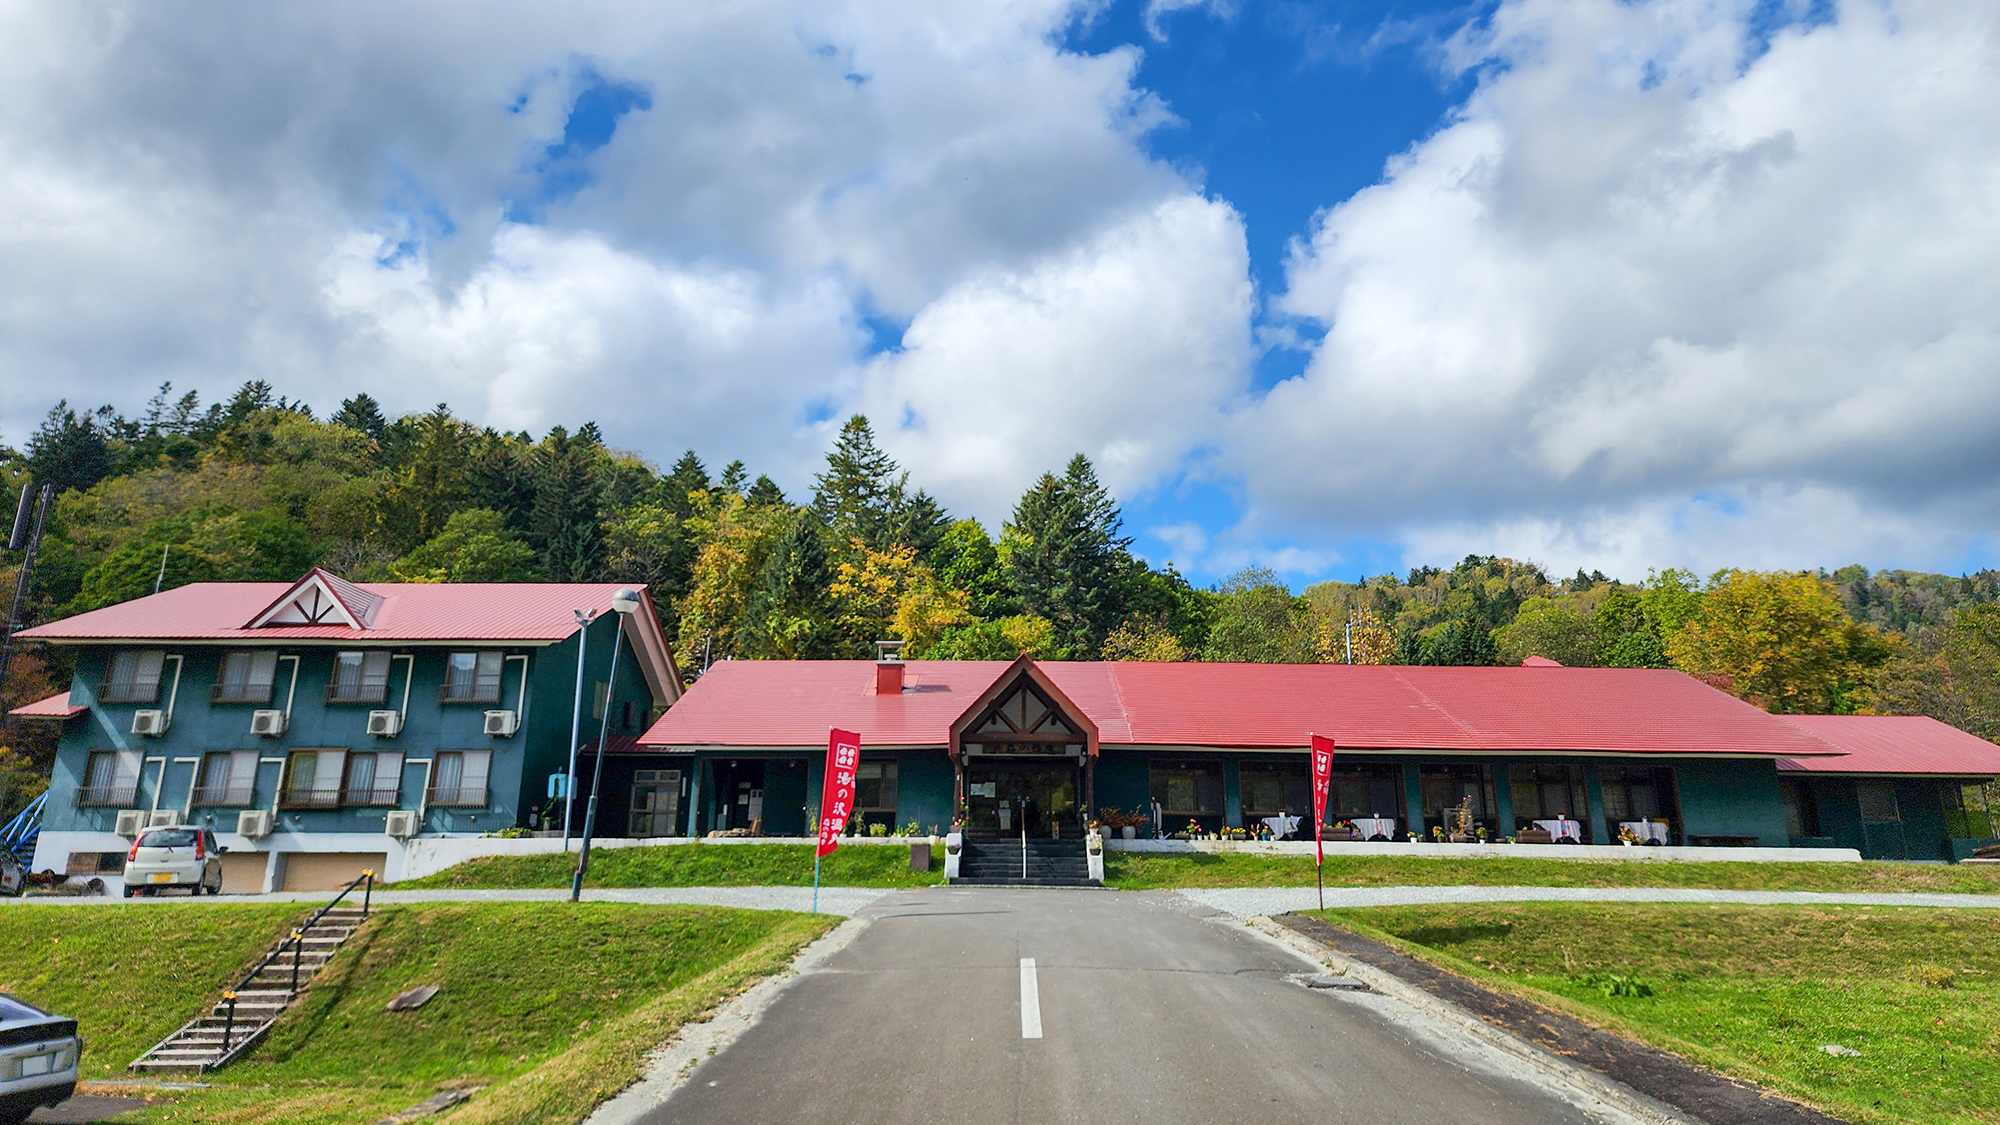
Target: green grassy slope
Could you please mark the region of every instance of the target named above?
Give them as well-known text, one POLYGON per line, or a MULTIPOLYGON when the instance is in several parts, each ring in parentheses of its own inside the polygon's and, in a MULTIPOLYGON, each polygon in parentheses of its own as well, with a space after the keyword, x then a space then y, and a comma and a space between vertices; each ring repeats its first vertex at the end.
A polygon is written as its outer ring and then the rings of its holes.
MULTIPOLYGON (((735 845, 685 844, 593 850, 585 886, 611 888, 703 886, 810 886, 813 881, 813 846, 808 844, 761 844, 735 845)), ((568 887, 576 864, 576 854, 489 857, 467 861, 424 878, 397 883, 395 889, 468 889, 568 887)), ((890 888, 927 886, 942 882, 943 848, 933 847, 932 872, 919 874, 909 871, 909 851, 905 846, 844 845, 822 862, 821 885, 890 888)))
POLYGON ((2000 911, 1961 910, 1593 904, 1484 904, 1475 906, 1387 908, 1325 912, 1328 921, 1392 940, 1409 951, 1798 1097, 1854 1122, 1905 1122, 1926 1125, 1991 1125, 2000 1093, 2000 911), (1605 973, 1642 982, 1653 995, 1606 995, 1605 973), (1860 1051, 1860 1056, 1834 1056, 1819 1049, 1830 1043, 1860 1051))

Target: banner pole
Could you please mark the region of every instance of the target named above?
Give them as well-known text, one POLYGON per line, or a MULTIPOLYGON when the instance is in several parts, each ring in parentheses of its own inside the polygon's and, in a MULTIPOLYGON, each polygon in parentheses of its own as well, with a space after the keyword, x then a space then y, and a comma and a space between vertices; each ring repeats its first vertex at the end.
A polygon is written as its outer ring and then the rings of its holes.
POLYGON ((811 913, 818 914, 817 906, 819 895, 821 863, 821 857, 815 855, 815 878, 811 913))

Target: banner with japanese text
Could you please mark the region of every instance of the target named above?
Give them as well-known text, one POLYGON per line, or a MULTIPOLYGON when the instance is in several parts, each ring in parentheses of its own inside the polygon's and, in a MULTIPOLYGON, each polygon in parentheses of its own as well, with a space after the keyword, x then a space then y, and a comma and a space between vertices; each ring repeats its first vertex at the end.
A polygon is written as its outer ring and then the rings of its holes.
POLYGON ((830 731, 820 811, 817 857, 824 857, 838 848, 838 836, 852 812, 855 795, 859 752, 859 737, 856 733, 834 729, 830 731))
POLYGON ((1311 738, 1311 777, 1313 797, 1315 843, 1316 847, 1316 864, 1323 864, 1323 834, 1329 796, 1330 780, 1336 742, 1332 738, 1315 734, 1311 738))

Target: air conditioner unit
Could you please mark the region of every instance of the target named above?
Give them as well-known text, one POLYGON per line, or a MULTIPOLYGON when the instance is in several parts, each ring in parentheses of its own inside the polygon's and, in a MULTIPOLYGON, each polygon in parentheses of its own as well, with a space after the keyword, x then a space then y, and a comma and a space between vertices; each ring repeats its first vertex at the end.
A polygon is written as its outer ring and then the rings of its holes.
POLYGON ((147 810, 121 810, 116 815, 114 833, 119 836, 129 838, 137 838, 146 828, 147 810))
POLYGON ((410 809, 387 812, 385 820, 385 833, 399 839, 407 839, 416 835, 419 829, 418 814, 410 809))
POLYGON ((165 711, 148 709, 134 712, 131 732, 136 735, 157 737, 166 733, 168 722, 165 711))
POLYGON ((514 710, 489 710, 484 713, 484 730, 486 735, 497 737, 510 737, 515 734, 518 726, 518 716, 514 710))
POLYGON ((268 810, 245 810, 238 813, 237 833, 249 839, 261 839, 271 834, 273 813, 268 810))
POLYGON ((158 827, 173 827, 181 824, 182 814, 177 810, 151 810, 148 815, 146 824, 147 828, 158 827))
POLYGON ((253 734, 269 737, 281 735, 286 731, 289 721, 285 712, 278 710, 255 710, 252 715, 251 730, 253 734))
POLYGON ((377 737, 394 737, 399 733, 402 721, 402 715, 396 710, 372 710, 368 713, 367 734, 377 737))

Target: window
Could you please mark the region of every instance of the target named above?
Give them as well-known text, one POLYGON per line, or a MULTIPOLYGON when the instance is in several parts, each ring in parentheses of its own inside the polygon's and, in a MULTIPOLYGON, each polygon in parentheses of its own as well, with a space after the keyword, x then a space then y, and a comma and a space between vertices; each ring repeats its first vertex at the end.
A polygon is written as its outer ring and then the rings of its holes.
POLYGON ((1780 778, 1781 788, 1787 818, 1788 834, 1794 840, 1821 837, 1816 801, 1808 784, 1801 778, 1780 778))
POLYGON ((1670 819, 1673 788, 1669 770, 1647 767, 1628 767, 1606 766, 1601 770, 1600 779, 1606 817, 1615 829, 1621 821, 1660 820, 1670 819))
POLYGON ((136 842, 136 846, 148 848, 193 848, 201 838, 201 830, 192 827, 153 828, 144 832, 136 842))
POLYGON ((77 793, 76 803, 80 806, 128 806, 136 803, 141 766, 141 754, 137 751, 110 751, 93 753, 89 756, 83 785, 77 793))
POLYGON ((495 651, 453 652, 448 656, 445 681, 441 694, 442 701, 450 702, 497 702, 500 697, 502 666, 502 653, 495 651))
MULTIPOLYGON (((1402 794, 1402 768, 1388 763, 1344 765, 1336 758, 1329 781, 1327 821, 1331 822, 1354 817, 1387 817, 1403 821, 1405 799, 1402 794)), ((1301 807, 1309 814, 1311 806, 1309 801, 1301 807)))
POLYGON ((1511 764, 1509 771, 1515 829, 1530 827, 1535 820, 1564 819, 1586 820, 1588 809, 1582 765, 1570 763, 1511 764))
POLYGON ((1199 763, 1163 762, 1155 760, 1149 767, 1151 799, 1161 804, 1164 816, 1219 815, 1222 811, 1223 785, 1220 763, 1199 763))
POLYGON ((335 654, 334 669, 327 696, 328 702, 355 702, 378 703, 386 701, 390 653, 383 651, 342 651, 335 654))
POLYGON ((1241 765, 1239 776, 1239 798, 1246 821, 1273 815, 1283 812, 1288 814, 1311 813, 1312 803, 1309 769, 1306 765, 1252 764, 1241 765))
POLYGON ((672 836, 677 826, 681 781, 681 772, 677 770, 654 770, 642 769, 634 772, 628 836, 642 838, 672 836))
POLYGON ((392 807, 398 803, 403 756, 400 751, 354 753, 348 756, 346 781, 341 804, 351 806, 392 807))
POLYGON ((1893 783, 1885 780, 1861 780, 1856 783, 1861 819, 1865 822, 1887 823, 1900 821, 1900 814, 1893 783))
POLYGON ((255 803, 255 787, 258 755, 256 751, 221 751, 204 754, 194 803, 206 806, 247 806, 255 803))
POLYGON ((855 806, 857 812, 884 812, 894 814, 898 804, 898 763, 894 761, 873 762, 863 761, 857 766, 855 806))
POLYGON ((336 808, 340 803, 342 774, 346 751, 337 749, 295 751, 288 756, 280 799, 281 807, 295 809, 319 809, 336 808))
POLYGON ((609 694, 609 685, 607 681, 596 680, 593 688, 592 719, 600 721, 605 717, 608 704, 609 694))
POLYGON ((154 702, 157 698, 165 653, 159 650, 128 650, 115 651, 108 667, 106 679, 98 694, 103 702, 154 702))
POLYGON ((1495 803, 1492 767, 1473 765, 1430 765, 1420 767, 1420 784, 1426 833, 1433 828, 1452 829, 1456 816, 1454 809, 1469 801, 1470 818, 1475 826, 1485 826, 1491 833, 1497 826, 1493 819, 1495 803))
POLYGON ((490 751, 440 751, 435 756, 435 771, 430 798, 430 804, 448 807, 484 807, 487 802, 487 786, 490 751))
POLYGON ((216 702, 267 702, 271 699, 277 656, 274 650, 228 652, 223 656, 219 675, 212 692, 212 700, 216 702))
POLYGON ((2000 834, 2000 785, 1971 784, 1947 785, 1943 797, 1948 837, 1962 839, 1990 839, 2000 834))

